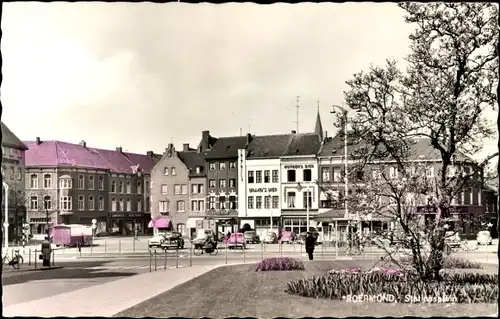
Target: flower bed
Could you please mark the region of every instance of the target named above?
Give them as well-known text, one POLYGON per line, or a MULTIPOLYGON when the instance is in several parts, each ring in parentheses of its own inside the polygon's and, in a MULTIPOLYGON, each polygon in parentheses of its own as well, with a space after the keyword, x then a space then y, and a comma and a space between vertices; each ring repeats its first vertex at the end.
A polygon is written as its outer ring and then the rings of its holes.
POLYGON ((268 258, 261 261, 257 266, 256 271, 279 271, 300 270, 304 270, 305 268, 303 262, 297 259, 285 257, 281 258, 268 258))
MULTIPOLYGON (((449 269, 483 269, 483 265, 480 263, 475 261, 471 261, 466 259, 453 257, 444 257, 443 269, 444 268, 449 269)), ((400 257, 400 262, 411 264, 412 262, 412 257, 406 256, 401 258, 400 257)))
POLYGON ((390 296, 390 298, 376 299, 388 302, 415 303, 421 302, 466 303, 498 303, 498 275, 471 273, 442 273, 443 280, 426 282, 419 280, 415 274, 407 272, 394 268, 379 268, 364 272, 357 268, 348 269, 331 271, 325 276, 317 276, 305 279, 301 279, 289 282, 286 291, 291 294, 295 294, 306 297, 334 299, 344 299, 350 296, 390 296))

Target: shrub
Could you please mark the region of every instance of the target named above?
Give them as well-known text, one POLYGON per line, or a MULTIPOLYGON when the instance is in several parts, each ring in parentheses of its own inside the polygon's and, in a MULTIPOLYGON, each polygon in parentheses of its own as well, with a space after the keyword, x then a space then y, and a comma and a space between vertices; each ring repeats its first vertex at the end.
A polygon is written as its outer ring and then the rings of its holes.
MULTIPOLYGON (((471 261, 466 259, 453 257, 445 257, 444 259, 443 268, 452 269, 483 269, 483 267, 481 263, 475 261, 471 261)), ((405 256, 405 257, 400 258, 400 262, 407 263, 411 264, 412 262, 412 257, 405 256)))
POLYGON ((301 270, 305 270, 304 265, 302 261, 292 258, 284 257, 282 258, 268 258, 261 261, 257 266, 256 271, 268 271, 301 270))
POLYGON ((382 301, 391 302, 413 303, 424 302, 494 303, 498 302, 498 275, 470 273, 445 273, 442 281, 422 281, 413 273, 395 271, 391 273, 382 271, 374 271, 354 273, 346 271, 331 271, 328 275, 296 280, 288 283, 286 292, 306 297, 334 299, 342 299, 348 296, 391 296, 391 298, 386 298, 382 301))

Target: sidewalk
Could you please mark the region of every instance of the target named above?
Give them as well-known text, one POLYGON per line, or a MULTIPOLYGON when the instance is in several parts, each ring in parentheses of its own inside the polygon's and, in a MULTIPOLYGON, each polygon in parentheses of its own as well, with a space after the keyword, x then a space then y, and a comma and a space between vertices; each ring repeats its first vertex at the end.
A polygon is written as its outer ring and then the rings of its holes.
POLYGON ((84 288, 67 293, 9 306, 3 309, 4 317, 25 316, 50 317, 70 317, 91 316, 110 317, 118 313, 199 276, 211 270, 226 265, 210 265, 208 266, 195 266, 187 268, 170 269, 166 271, 160 271, 136 275, 106 283, 101 285, 84 288))

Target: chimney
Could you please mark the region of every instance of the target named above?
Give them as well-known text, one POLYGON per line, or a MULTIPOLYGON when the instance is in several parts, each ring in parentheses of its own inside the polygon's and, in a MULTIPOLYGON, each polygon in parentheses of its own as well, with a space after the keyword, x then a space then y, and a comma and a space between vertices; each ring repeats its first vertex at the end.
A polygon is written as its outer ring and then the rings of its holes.
POLYGON ((210 133, 207 129, 206 131, 202 131, 202 136, 201 147, 200 151, 203 152, 205 152, 209 147, 210 133))
POLYGON ((36 145, 40 145, 41 143, 40 137, 36 137, 36 145))
POLYGON ((183 151, 185 152, 189 151, 189 143, 184 143, 183 146, 183 151))
POLYGON ((249 145, 250 144, 252 140, 252 136, 251 133, 247 133, 246 138, 246 145, 249 145))
POLYGON ((147 151, 147 153, 146 153, 148 157, 152 158, 153 156, 153 151, 147 151))
POLYGON ((292 134, 296 134, 296 130, 292 130, 291 133, 292 134))
POLYGON ((116 147, 116 151, 122 153, 122 147, 120 146, 121 147, 116 147))
POLYGON ((174 151, 175 151, 175 149, 174 145, 170 143, 166 149, 167 156, 170 157, 172 156, 174 151))
POLYGON ((86 142, 83 140, 81 140, 79 144, 81 146, 85 148, 86 148, 86 142))

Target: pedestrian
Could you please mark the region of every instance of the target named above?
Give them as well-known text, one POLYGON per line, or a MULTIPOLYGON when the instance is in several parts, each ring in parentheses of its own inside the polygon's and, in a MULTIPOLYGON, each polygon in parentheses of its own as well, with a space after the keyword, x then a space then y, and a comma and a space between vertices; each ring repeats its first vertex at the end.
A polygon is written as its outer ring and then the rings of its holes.
POLYGON ((313 254, 315 247, 315 238, 313 237, 311 232, 307 232, 307 235, 305 241, 305 245, 306 253, 308 254, 309 260, 313 260, 313 254))
POLYGON ((139 240, 138 235, 138 230, 139 229, 135 228, 134 233, 134 238, 135 240, 139 240))
POLYGON ((45 237, 45 240, 41 243, 42 257, 43 262, 42 265, 44 267, 50 267, 50 261, 51 249, 51 245, 48 237, 45 237))

